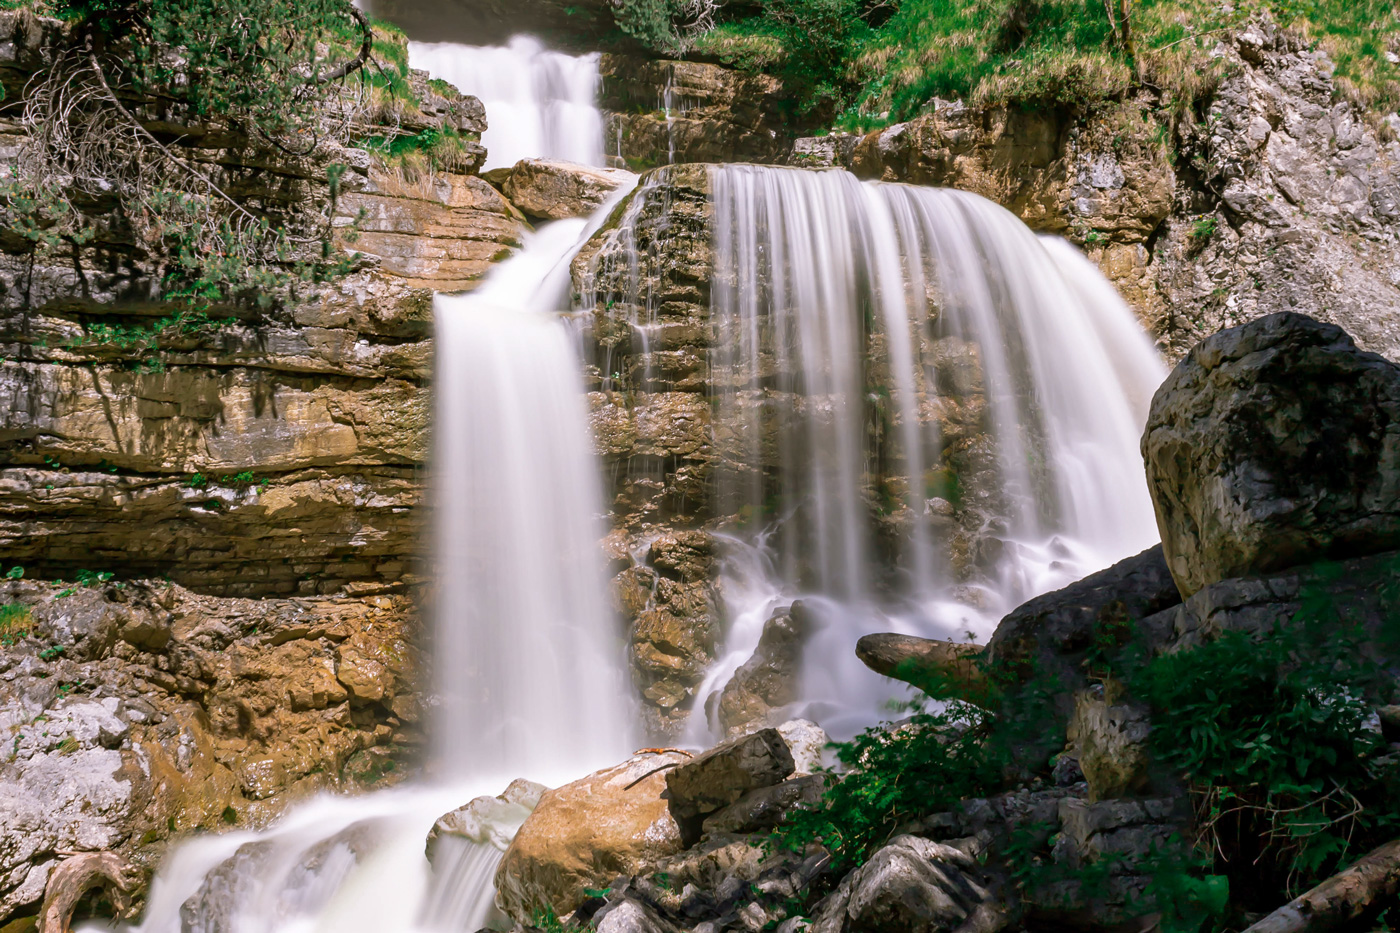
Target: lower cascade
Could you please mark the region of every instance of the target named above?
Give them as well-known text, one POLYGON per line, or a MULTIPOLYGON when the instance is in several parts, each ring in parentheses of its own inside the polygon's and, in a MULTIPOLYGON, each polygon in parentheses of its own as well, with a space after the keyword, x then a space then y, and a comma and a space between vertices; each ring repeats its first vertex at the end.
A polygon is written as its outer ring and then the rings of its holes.
POLYGON ((490 282, 469 296, 436 298, 436 422, 433 475, 435 587, 435 703, 429 783, 357 797, 322 797, 298 808, 265 832, 233 832, 188 842, 174 851, 153 884, 140 933, 263 933, 267 931, 473 931, 503 922, 493 905, 492 879, 504 847, 538 796, 519 777, 559 784, 625 756, 636 744, 621 649, 604 597, 600 489, 590 450, 575 343, 556 311, 566 299, 568 259, 607 214, 609 203, 591 220, 560 220, 530 237, 518 254, 494 271, 490 282), (498 794, 509 785, 508 802, 472 816, 470 830, 438 840, 431 867, 423 845, 438 818, 472 799, 498 794))

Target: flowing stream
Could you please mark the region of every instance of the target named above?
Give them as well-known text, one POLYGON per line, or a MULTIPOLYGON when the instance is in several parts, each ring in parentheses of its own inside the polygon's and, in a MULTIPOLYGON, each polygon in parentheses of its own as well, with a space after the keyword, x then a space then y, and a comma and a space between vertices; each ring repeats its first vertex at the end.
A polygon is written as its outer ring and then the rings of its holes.
MULTIPOLYGON (((568 261, 627 192, 624 187, 589 220, 563 220, 541 227, 472 294, 435 299, 434 439, 430 477, 435 585, 431 653, 435 661, 430 780, 357 797, 323 796, 294 808, 268 830, 231 832, 187 841, 169 854, 152 887, 139 933, 469 933, 504 921, 495 912, 492 879, 503 848, 526 811, 508 813, 470 842, 448 837, 432 870, 425 855, 425 838, 438 817, 481 795, 497 795, 520 776, 554 786, 624 758, 637 744, 622 641, 605 596, 601 479, 590 440, 576 341, 558 311, 568 310, 568 261)), ((538 155, 601 163, 601 121, 595 106, 596 57, 573 58, 545 51, 534 40, 518 39, 504 50, 414 45, 414 61, 483 96, 498 128, 487 140, 499 164, 538 155)))
MULTIPOLYGON (((1149 398, 1166 371, 1130 312, 1090 263, 1062 241, 1037 238, 1011 214, 973 194, 858 182, 846 172, 713 166, 715 409, 734 439, 718 486, 725 541, 725 653, 701 688, 701 707, 751 654, 772 611, 802 598, 818 621, 803 650, 800 700, 792 708, 842 736, 874 721, 893 690, 853 658, 855 638, 879 630, 981 640, 1013 605, 1149 545, 1156 539, 1136 444, 1149 398)), ((491 876, 522 812, 444 850, 433 872, 424 854, 425 837, 438 816, 523 776, 555 786, 624 757, 639 741, 620 631, 606 597, 600 473, 588 431, 577 340, 558 313, 569 309, 569 262, 626 191, 589 218, 544 225, 472 295, 437 297, 434 444, 430 488, 433 521, 435 686, 429 780, 353 798, 327 796, 294 807, 272 828, 191 839, 173 851, 153 884, 141 933, 385 933, 389 931, 469 933, 496 922, 491 876)), ((603 163, 596 56, 569 57, 522 37, 499 49, 411 43, 412 63, 484 100, 490 167, 534 156, 603 163)), ((640 295, 634 329, 644 349, 658 307, 640 295)), ((616 235, 626 238, 650 187, 635 196, 616 235)), ((694 715, 691 740, 707 742, 715 724, 694 715)))

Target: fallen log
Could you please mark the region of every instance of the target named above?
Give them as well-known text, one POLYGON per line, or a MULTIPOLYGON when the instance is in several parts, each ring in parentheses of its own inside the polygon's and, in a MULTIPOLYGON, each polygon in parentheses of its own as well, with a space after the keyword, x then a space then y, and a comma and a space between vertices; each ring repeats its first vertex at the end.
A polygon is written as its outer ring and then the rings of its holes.
POLYGON ((136 884, 135 872, 125 859, 111 852, 84 852, 63 860, 54 868, 48 879, 35 933, 69 933, 72 914, 81 898, 94 888, 104 888, 119 918, 129 907, 129 894, 136 884))
POLYGON ((1358 918, 1384 898, 1394 897, 1400 890, 1400 840, 1395 840, 1374 850, 1347 868, 1247 928, 1243 933, 1320 933, 1358 918))

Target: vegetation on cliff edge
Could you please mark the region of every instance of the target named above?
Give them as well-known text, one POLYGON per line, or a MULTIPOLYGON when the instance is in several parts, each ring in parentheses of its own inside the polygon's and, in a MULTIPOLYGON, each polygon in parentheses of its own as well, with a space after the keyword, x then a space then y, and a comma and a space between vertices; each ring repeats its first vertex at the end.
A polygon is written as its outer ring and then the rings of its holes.
POLYGON ((1261 15, 1301 31, 1336 62, 1339 89, 1386 112, 1400 106, 1400 14, 1388 0, 1250 0, 1229 4, 1195 0, 772 0, 743 7, 754 14, 720 21, 714 28, 684 33, 657 28, 660 13, 676 7, 677 0, 622 0, 618 22, 638 9, 651 10, 652 29, 633 36, 668 55, 683 47, 736 67, 779 74, 796 96, 802 116, 828 120, 842 129, 866 129, 911 117, 934 97, 965 99, 978 104, 1028 103, 1091 107, 1141 86, 1180 103, 1193 101, 1220 77, 1220 62, 1210 53, 1224 32, 1261 15))

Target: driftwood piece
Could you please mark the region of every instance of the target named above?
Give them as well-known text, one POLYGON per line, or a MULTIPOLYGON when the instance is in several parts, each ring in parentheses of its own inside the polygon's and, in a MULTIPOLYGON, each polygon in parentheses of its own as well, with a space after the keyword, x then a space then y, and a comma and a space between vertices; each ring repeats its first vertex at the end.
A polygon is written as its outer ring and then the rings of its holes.
POLYGON ((129 894, 136 884, 135 872, 126 860, 112 852, 84 852, 63 860, 54 868, 48 879, 35 933, 69 933, 72 914, 81 898, 94 888, 105 888, 118 916, 124 914, 129 906, 129 894))
POLYGON ((1249 927, 1244 933, 1321 933, 1359 917, 1383 898, 1394 897, 1400 890, 1400 840, 1395 840, 1374 850, 1343 871, 1333 876, 1249 927))

